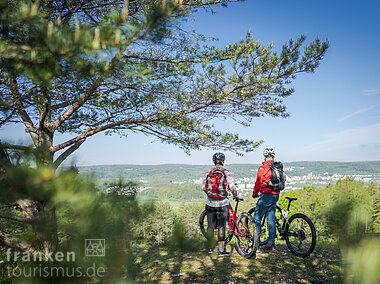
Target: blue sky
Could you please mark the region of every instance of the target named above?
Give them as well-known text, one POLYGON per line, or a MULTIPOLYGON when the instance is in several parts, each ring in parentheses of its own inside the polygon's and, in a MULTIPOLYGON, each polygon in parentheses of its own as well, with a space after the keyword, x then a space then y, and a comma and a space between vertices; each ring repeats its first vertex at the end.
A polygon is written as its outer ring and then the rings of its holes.
MULTIPOLYGON (((275 147, 278 160, 287 161, 323 160, 328 161, 353 161, 380 160, 380 58, 379 54, 380 38, 380 1, 307 1, 303 0, 271 1, 248 0, 244 2, 231 4, 228 8, 217 8, 214 15, 201 11, 193 14, 195 21, 186 24, 207 36, 219 38, 215 45, 225 46, 226 44, 240 40, 251 29, 254 38, 265 44, 273 42, 275 47, 280 48, 284 42, 291 38, 295 39, 301 35, 306 34, 308 43, 318 36, 322 39, 328 39, 331 46, 320 66, 314 74, 300 74, 293 83, 296 92, 284 101, 292 117, 285 119, 281 118, 263 117, 255 119, 251 127, 244 128, 231 121, 219 122, 223 130, 238 131, 242 137, 266 141, 257 150, 242 157, 226 152, 227 163, 259 163, 262 159, 261 153, 266 146, 275 147)), ((112 137, 99 134, 88 139, 68 162, 80 165, 113 164, 160 164, 167 163, 210 164, 213 150, 193 151, 190 156, 174 146, 161 144, 157 141, 152 143, 152 138, 132 133, 126 138, 112 137)), ((22 129, 13 126, 0 130, 0 138, 15 141, 27 141, 22 129)), ((57 143, 63 140, 66 136, 55 139, 57 143)))

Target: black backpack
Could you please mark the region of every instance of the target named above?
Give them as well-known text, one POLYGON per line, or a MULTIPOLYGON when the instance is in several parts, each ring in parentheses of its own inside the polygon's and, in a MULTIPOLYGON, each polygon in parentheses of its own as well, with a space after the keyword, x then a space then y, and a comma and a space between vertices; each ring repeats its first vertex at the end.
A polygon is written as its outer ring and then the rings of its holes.
POLYGON ((285 184, 286 178, 285 174, 283 171, 283 165, 282 163, 278 161, 273 161, 275 162, 270 162, 269 165, 272 173, 271 176, 271 180, 268 184, 267 187, 271 189, 276 191, 280 191, 284 189, 285 188, 285 184))

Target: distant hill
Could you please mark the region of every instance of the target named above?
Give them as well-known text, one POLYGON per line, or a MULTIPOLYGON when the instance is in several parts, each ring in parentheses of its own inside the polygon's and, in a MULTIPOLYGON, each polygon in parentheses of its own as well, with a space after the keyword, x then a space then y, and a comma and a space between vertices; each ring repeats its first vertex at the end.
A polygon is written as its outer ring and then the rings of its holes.
MULTIPOLYGON (((204 200, 204 194, 201 189, 201 183, 206 171, 210 169, 211 165, 164 164, 162 165, 106 165, 82 167, 78 167, 80 174, 92 175, 96 178, 98 186, 102 189, 107 189, 111 187, 121 179, 124 181, 133 180, 139 184, 139 191, 138 198, 150 200, 154 199, 165 200, 189 201, 194 200, 204 200)), ((302 188, 306 186, 324 187, 328 184, 333 184, 348 175, 359 181, 380 183, 380 161, 368 162, 308 162, 298 162, 284 163, 285 170, 287 177, 286 190, 292 190, 302 188)), ((239 195, 244 196, 249 196, 252 191, 256 177, 259 164, 232 164, 225 167, 234 173, 234 177, 238 187, 239 195)))
MULTIPOLYGON (((151 182, 165 182, 190 180, 202 178, 207 170, 211 168, 211 165, 196 165, 174 164, 164 164, 160 165, 106 165, 79 167, 79 172, 83 174, 92 174, 98 179, 110 179, 121 178, 125 180, 133 180, 138 181, 142 179, 151 182)), ((303 162, 297 162, 283 163, 287 170, 286 171, 287 176, 301 176, 311 173, 319 175, 324 173, 346 175, 380 175, 380 161, 356 162, 334 162, 312 161, 305 161, 303 162)), ((235 178, 256 177, 256 171, 260 164, 232 164, 225 167, 234 173, 235 178)))

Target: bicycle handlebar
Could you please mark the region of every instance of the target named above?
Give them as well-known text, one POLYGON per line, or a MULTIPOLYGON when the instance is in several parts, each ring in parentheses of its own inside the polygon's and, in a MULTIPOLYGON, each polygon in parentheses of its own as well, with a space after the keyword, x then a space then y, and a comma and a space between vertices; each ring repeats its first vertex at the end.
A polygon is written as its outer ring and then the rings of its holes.
POLYGON ((234 200, 238 202, 239 201, 244 201, 244 199, 242 198, 233 198, 234 200))

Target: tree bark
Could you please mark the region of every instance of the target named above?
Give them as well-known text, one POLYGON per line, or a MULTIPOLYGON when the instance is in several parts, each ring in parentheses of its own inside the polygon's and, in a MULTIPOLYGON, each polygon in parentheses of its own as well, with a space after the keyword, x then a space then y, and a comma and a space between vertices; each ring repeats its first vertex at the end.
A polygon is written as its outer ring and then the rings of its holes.
POLYGON ((56 216, 56 208, 48 203, 29 199, 21 199, 17 201, 17 202, 21 208, 24 216, 29 219, 33 220, 31 223, 33 229, 36 234, 37 239, 40 244, 44 249, 48 249, 50 251, 55 251, 57 247, 58 243, 57 229, 56 216))

